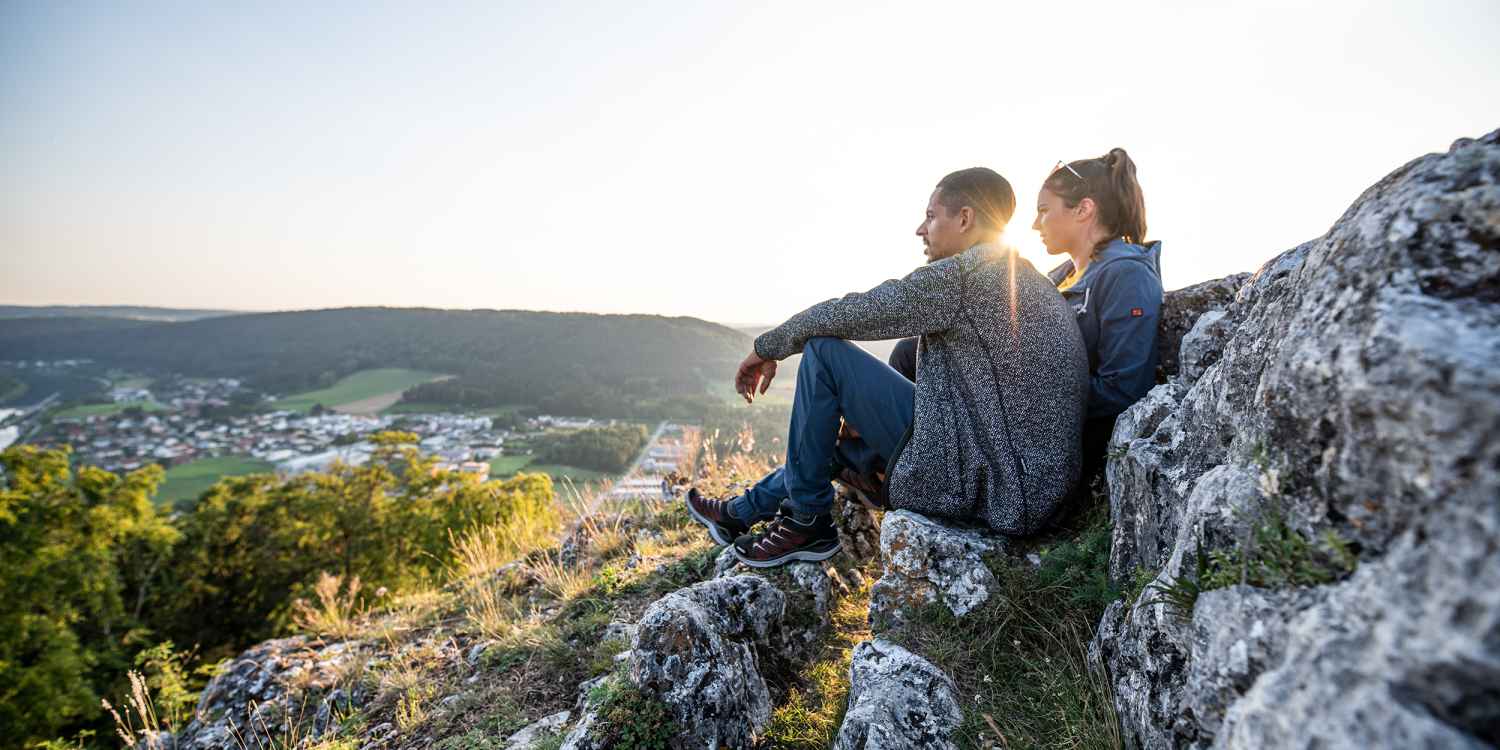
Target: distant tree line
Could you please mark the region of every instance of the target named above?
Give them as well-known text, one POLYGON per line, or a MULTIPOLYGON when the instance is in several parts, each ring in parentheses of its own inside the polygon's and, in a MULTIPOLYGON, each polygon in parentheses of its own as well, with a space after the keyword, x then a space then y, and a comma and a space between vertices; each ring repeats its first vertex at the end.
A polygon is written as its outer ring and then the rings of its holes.
POLYGON ((640 425, 614 425, 598 428, 588 428, 569 433, 543 436, 539 445, 538 455, 542 464, 559 464, 605 472, 621 472, 628 468, 633 459, 645 445, 648 435, 646 428, 640 425))
POLYGON ((424 309, 350 308, 320 311, 235 315, 183 322, 147 322, 102 318, 42 318, 11 320, 0 332, 0 350, 15 358, 51 359, 82 357, 137 372, 244 378, 251 387, 270 393, 288 393, 326 387, 355 371, 380 367, 404 367, 454 374, 454 379, 412 388, 406 400, 472 407, 525 403, 556 413, 627 416, 640 400, 703 394, 704 384, 725 379, 748 348, 748 337, 728 328, 692 318, 518 311, 453 311, 424 309))
POLYGON ((16 378, 4 374, 0 374, 0 404, 24 394, 26 387, 24 382, 16 378))
POLYGON ((294 600, 306 596, 321 573, 361 578, 368 593, 385 586, 391 593, 439 580, 454 566, 448 533, 480 525, 554 527, 559 523, 551 482, 545 475, 523 475, 504 481, 481 482, 469 475, 434 471, 435 461, 418 453, 410 433, 381 433, 371 462, 283 480, 272 475, 225 478, 204 494, 193 508, 172 516, 152 502, 164 474, 153 465, 121 476, 93 467, 70 469, 68 451, 21 446, 0 453, 0 602, 0 727, 0 748, 25 747, 87 729, 106 747, 114 737, 99 700, 126 694, 125 672, 135 665, 168 662, 189 651, 208 664, 289 629, 294 600))

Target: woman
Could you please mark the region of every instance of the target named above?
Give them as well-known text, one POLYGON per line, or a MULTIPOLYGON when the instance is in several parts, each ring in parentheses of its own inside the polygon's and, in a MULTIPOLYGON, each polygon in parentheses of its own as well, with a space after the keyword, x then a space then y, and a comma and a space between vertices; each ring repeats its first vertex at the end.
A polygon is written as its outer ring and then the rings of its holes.
POLYGON ((1160 242, 1146 243, 1145 207, 1134 164, 1124 149, 1116 148, 1101 157, 1058 164, 1039 192, 1034 225, 1050 255, 1068 255, 1070 259, 1048 274, 1076 314, 1089 358, 1089 400, 1084 431, 1082 488, 1087 489, 1104 467, 1104 454, 1117 416, 1154 387, 1157 362, 1157 325, 1163 295, 1159 264, 1160 242))

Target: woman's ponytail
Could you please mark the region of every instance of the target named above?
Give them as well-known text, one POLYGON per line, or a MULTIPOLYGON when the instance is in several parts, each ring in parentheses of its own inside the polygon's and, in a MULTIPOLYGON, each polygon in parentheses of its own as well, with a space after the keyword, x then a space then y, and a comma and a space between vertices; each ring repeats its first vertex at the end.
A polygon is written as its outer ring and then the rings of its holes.
POLYGON ((1144 201, 1141 189, 1137 181, 1135 165, 1125 150, 1117 147, 1101 158, 1107 170, 1110 200, 1100 202, 1112 204, 1103 217, 1106 225, 1116 235, 1134 244, 1144 244, 1147 228, 1144 201))

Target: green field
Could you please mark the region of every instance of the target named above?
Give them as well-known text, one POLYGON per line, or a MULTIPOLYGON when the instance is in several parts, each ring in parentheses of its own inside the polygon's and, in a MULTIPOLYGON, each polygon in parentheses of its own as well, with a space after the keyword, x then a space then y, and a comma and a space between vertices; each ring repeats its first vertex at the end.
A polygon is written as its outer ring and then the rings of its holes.
POLYGON ((147 412, 166 410, 164 405, 152 401, 150 402, 102 404, 85 404, 72 407, 55 412, 51 416, 55 418, 77 418, 93 416, 118 414, 131 407, 138 407, 147 412))
POLYGON ((0 403, 4 403, 19 398, 25 394, 28 389, 27 383, 16 380, 0 378, 0 403))
POLYGON ((438 373, 405 369, 388 368, 360 371, 343 378, 330 388, 288 396, 273 402, 274 409, 305 412, 320 403, 327 408, 333 408, 400 391, 443 376, 438 373))
POLYGON ((438 414, 463 414, 477 416, 495 417, 515 412, 528 406, 523 404, 489 407, 478 409, 436 403, 418 402, 399 402, 383 410, 382 414, 406 414, 415 413, 438 414))
POLYGON ((222 477, 268 472, 275 468, 271 463, 257 459, 244 457, 221 457, 201 459, 174 467, 167 471, 166 478, 157 495, 157 504, 170 505, 185 501, 193 501, 222 477))
POLYGON ((523 471, 530 473, 545 473, 551 476, 554 482, 560 482, 566 477, 576 484, 586 482, 612 478, 615 475, 582 468, 547 464, 533 464, 534 456, 508 456, 498 456, 490 460, 491 478, 504 478, 523 471))

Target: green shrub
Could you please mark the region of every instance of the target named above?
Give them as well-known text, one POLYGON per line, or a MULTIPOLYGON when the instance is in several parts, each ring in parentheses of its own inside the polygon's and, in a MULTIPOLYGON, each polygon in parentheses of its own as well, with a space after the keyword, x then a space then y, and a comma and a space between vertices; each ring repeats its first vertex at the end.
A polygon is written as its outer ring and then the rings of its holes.
POLYGON ((0 673, 0 745, 18 747, 55 738, 61 732, 93 726, 99 736, 111 736, 100 711, 100 700, 126 691, 125 676, 136 651, 150 642, 143 636, 150 609, 144 605, 162 585, 160 567, 181 535, 151 500, 164 475, 159 467, 152 466, 120 476, 92 467, 70 469, 68 451, 19 446, 0 453, 4 469, 0 497, 0 673))
POLYGON ((618 672, 593 689, 589 698, 598 704, 598 724, 604 731, 600 746, 622 750, 666 750, 671 740, 682 731, 661 700, 645 694, 629 682, 623 673, 618 672))

